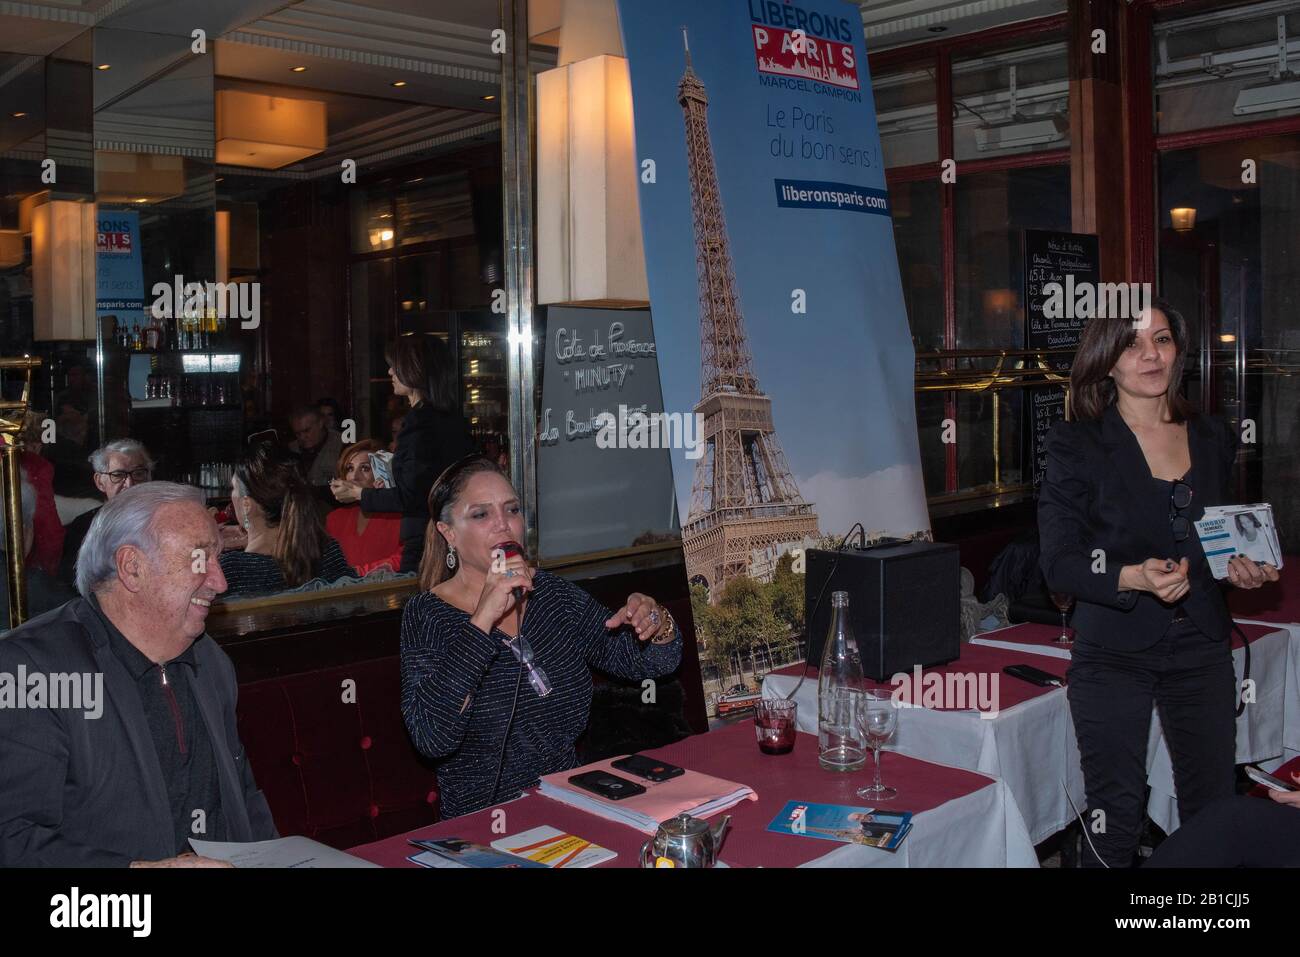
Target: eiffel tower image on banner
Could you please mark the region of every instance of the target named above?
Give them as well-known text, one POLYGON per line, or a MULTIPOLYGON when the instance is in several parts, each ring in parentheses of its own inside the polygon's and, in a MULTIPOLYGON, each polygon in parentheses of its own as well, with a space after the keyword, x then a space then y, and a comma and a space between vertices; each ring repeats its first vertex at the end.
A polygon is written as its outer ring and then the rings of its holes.
POLYGON ((706 583, 715 602, 728 580, 748 573, 753 551, 820 535, 813 505, 804 501, 795 484, 774 429, 770 398, 761 392, 753 369, 742 318, 707 119, 708 99, 702 82, 693 70, 688 40, 683 28, 686 68, 678 86, 678 100, 683 109, 695 240, 700 312, 702 378, 700 399, 693 411, 702 415, 705 452, 696 462, 689 513, 682 533, 689 581, 706 583))

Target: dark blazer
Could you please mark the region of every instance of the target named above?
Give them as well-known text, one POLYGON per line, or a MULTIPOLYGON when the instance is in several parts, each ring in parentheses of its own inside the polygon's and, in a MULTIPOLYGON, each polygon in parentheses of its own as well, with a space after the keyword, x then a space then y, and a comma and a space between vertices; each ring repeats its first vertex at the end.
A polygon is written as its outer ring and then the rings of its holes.
MULTIPOLYGON (((90 719, 83 710, 0 708, 0 866, 124 866, 135 860, 157 860, 175 856, 175 834, 165 781, 135 683, 109 646, 109 637, 93 606, 79 598, 24 624, 0 642, 0 674, 39 673, 102 674, 101 716, 90 719)), ((194 644, 197 665, 193 689, 217 765, 223 812, 231 841, 259 841, 278 836, 266 800, 255 784, 236 730, 236 676, 230 659, 214 640, 204 634, 194 644)))
POLYGON ((407 411, 397 439, 398 446, 392 463, 395 488, 366 489, 361 492, 360 506, 364 512, 400 513, 402 518, 398 533, 403 549, 401 572, 416 571, 422 554, 425 532, 429 517, 427 501, 434 481, 445 468, 472 452, 473 445, 463 416, 457 411, 438 411, 425 404, 407 411))
MULTIPOLYGON (((1050 590, 1074 595, 1077 603, 1072 624, 1080 637, 1114 650, 1139 651, 1159 641, 1180 605, 1199 630, 1215 639, 1226 639, 1232 626, 1219 583, 1214 580, 1194 529, 1186 541, 1175 544, 1169 516, 1169 483, 1154 479, 1135 435, 1112 404, 1099 421, 1057 422, 1047 437, 1047 468, 1037 504, 1041 567, 1050 590), (1152 558, 1178 559, 1188 557, 1190 592, 1175 606, 1165 604, 1150 593, 1118 590, 1120 568, 1152 558), (1104 551, 1104 571, 1093 571, 1095 549, 1104 551)), ((1230 474, 1237 450, 1236 434, 1220 416, 1197 415, 1188 420, 1188 437, 1192 467, 1185 480, 1194 492, 1190 506, 1181 513, 1196 522, 1207 506, 1232 503, 1230 474)))

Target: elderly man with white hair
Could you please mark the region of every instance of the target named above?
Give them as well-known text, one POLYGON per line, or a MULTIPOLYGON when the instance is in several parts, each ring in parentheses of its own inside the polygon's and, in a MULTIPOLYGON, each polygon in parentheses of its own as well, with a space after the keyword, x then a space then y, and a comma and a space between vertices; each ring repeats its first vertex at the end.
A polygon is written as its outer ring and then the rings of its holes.
POLYGON ((0 709, 0 866, 190 866, 218 863, 189 853, 190 838, 244 842, 270 839, 277 835, 265 798, 257 788, 236 731, 236 676, 230 659, 204 631, 209 605, 227 586, 217 558, 220 551, 218 531, 197 489, 158 481, 120 492, 100 508, 82 545, 77 564, 78 598, 25 624, 0 643, 0 675, 79 675, 102 682, 101 700, 0 709))
MULTIPOLYGON (((154 463, 143 443, 129 438, 113 440, 87 456, 93 470, 93 483, 106 500, 111 500, 121 492, 151 480, 154 463)), ((81 514, 66 526, 59 577, 70 585, 75 583, 75 565, 79 549, 99 509, 95 508, 81 514)))

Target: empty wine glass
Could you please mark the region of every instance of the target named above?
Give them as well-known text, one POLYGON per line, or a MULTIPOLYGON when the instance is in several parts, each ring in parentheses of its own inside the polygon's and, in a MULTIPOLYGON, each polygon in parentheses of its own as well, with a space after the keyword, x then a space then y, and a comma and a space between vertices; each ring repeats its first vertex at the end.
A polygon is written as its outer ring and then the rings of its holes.
POLYGON ((897 727, 898 713, 890 691, 868 689, 863 692, 863 698, 855 713, 855 720, 873 754, 875 767, 873 784, 856 790, 857 796, 876 802, 893 799, 897 793, 896 789, 882 784, 880 768, 880 748, 893 737, 897 727))
POLYGON ((1067 615, 1075 600, 1074 595, 1058 592, 1051 592, 1051 599, 1061 615, 1062 632, 1055 640, 1060 643, 1068 643, 1073 640, 1067 629, 1067 615))

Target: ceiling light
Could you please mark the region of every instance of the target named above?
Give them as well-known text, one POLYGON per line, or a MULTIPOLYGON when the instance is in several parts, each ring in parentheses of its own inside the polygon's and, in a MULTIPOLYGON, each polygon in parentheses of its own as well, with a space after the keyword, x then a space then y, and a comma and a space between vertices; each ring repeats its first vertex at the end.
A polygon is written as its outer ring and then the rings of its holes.
POLYGON ((496 99, 496 94, 488 94, 481 97, 482 100, 487 101, 492 101, 496 99))
POLYGON ((1219 336, 1219 340, 1224 343, 1234 343, 1236 340, 1236 335, 1228 333, 1230 334, 1222 334, 1219 336))
POLYGON ((26 112, 19 111, 11 113, 12 118, 22 118, 28 115, 26 112))
POLYGON ((298 73, 306 72, 308 68, 302 65, 299 65, 291 67, 291 72, 298 73))
POLYGON ((107 63, 104 63, 97 65, 96 69, 100 71, 106 71, 110 69, 111 65, 107 63))
POLYGON ((400 80, 396 80, 398 81, 393 81, 390 85, 396 88, 406 87, 408 81, 400 80))
POLYGON ((939 33, 946 32, 947 27, 942 25, 936 25, 928 28, 928 32, 935 33, 939 33))
POLYGON ((230 89, 217 91, 215 112, 217 148, 216 162, 223 165, 252 166, 264 169, 278 169, 322 152, 328 144, 326 104, 322 101, 271 96, 230 89))

